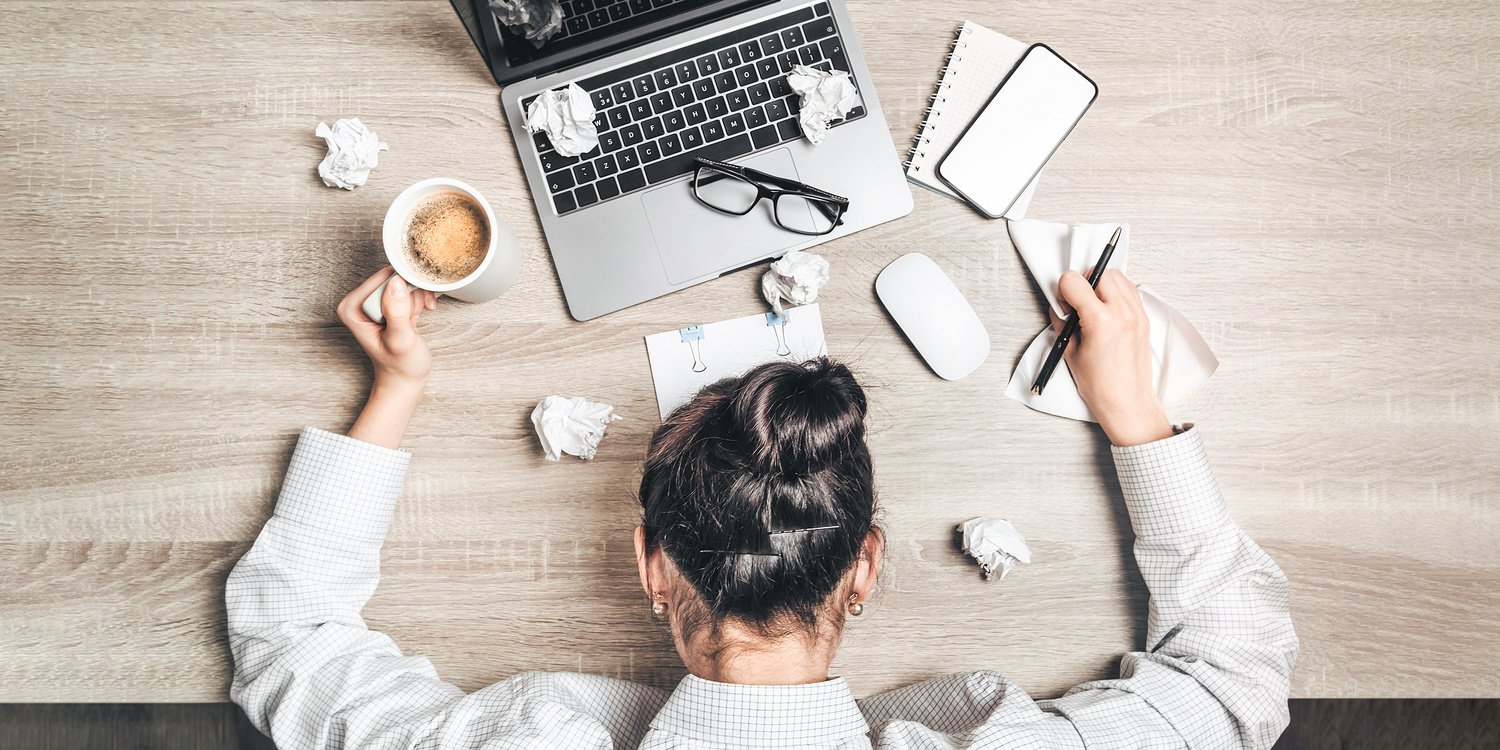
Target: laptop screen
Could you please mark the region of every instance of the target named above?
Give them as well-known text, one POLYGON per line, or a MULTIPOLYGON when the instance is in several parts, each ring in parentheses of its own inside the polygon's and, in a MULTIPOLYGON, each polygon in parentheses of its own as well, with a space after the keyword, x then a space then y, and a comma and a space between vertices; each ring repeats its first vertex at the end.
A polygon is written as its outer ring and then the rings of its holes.
POLYGON ((763 0, 471 0, 483 35, 482 47, 496 80, 503 84, 595 58, 692 25, 705 23, 763 0))

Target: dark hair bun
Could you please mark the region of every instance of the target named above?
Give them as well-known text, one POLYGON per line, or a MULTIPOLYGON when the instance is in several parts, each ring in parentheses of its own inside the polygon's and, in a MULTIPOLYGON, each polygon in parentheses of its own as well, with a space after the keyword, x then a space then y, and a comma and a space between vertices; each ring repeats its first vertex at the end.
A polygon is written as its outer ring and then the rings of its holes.
POLYGON ((784 626, 788 618, 810 625, 844 575, 858 558, 875 516, 872 466, 865 442, 866 395, 848 368, 825 357, 802 363, 775 362, 705 387, 692 401, 673 412, 654 435, 645 463, 640 494, 648 540, 662 547, 701 596, 711 620, 737 618, 765 629, 784 626))

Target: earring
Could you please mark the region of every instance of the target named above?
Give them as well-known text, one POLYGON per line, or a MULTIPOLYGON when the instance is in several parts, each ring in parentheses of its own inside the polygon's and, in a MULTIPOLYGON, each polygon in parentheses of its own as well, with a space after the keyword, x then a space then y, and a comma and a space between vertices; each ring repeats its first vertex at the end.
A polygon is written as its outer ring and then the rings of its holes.
POLYGON ((659 593, 653 591, 651 608, 653 615, 659 617, 663 616, 666 612, 666 604, 659 593))
POLYGON ((848 609, 849 614, 856 617, 862 615, 864 609, 864 605, 858 601, 859 595, 858 593, 853 593, 850 595, 848 609))

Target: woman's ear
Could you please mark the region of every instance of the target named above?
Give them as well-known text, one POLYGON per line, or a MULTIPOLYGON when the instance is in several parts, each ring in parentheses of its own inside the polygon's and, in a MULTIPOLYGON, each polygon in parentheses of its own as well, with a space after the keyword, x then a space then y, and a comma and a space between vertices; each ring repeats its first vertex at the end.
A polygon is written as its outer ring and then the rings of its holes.
POLYGON ((634 535, 634 542, 639 574, 643 589, 648 596, 654 598, 656 594, 661 594, 666 581, 662 552, 659 546, 650 545, 647 541, 644 526, 637 526, 634 535))
POLYGON ((851 593, 857 595, 860 601, 868 601, 876 583, 884 555, 884 540, 882 531, 877 527, 872 527, 863 542, 859 559, 855 562, 851 593))

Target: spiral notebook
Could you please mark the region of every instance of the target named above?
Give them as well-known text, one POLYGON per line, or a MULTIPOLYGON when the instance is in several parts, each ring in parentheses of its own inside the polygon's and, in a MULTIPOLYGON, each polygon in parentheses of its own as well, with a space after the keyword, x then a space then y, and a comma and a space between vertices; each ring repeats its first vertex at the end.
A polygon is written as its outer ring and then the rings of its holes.
MULTIPOLYGON (((942 75, 908 155, 905 174, 910 182, 951 198, 962 201, 937 175, 937 166, 996 91, 1030 46, 967 20, 956 35, 942 75)), ((1040 178, 1039 173, 1003 217, 1012 220, 1023 219, 1040 178)))

